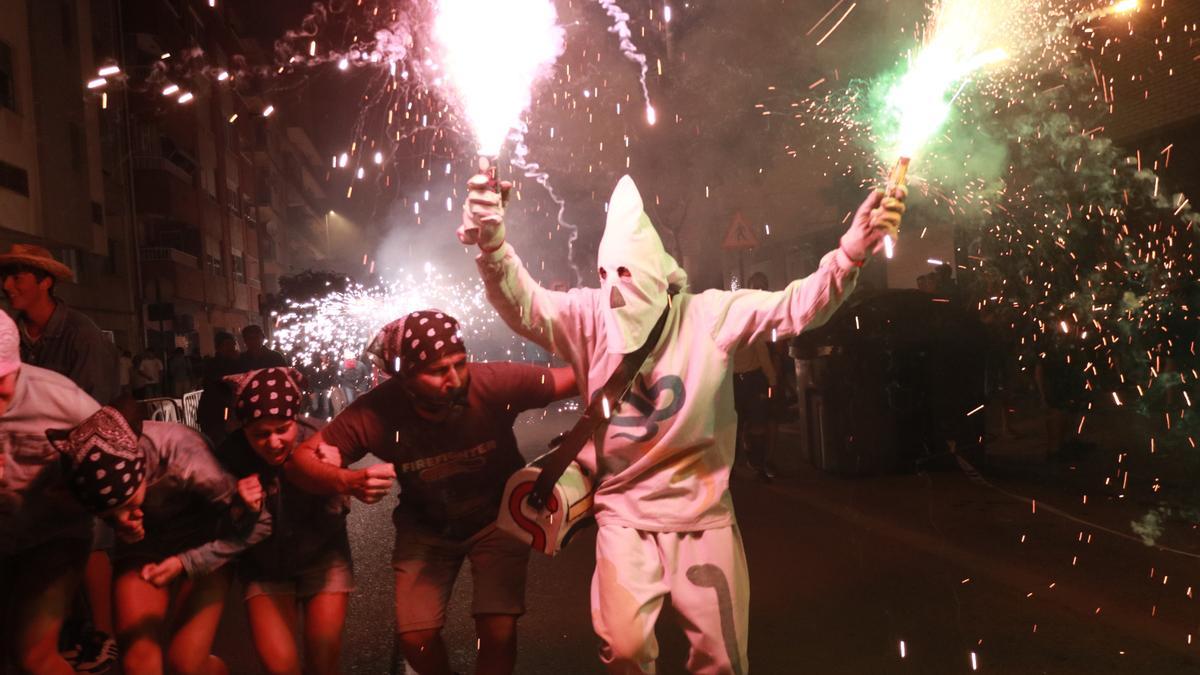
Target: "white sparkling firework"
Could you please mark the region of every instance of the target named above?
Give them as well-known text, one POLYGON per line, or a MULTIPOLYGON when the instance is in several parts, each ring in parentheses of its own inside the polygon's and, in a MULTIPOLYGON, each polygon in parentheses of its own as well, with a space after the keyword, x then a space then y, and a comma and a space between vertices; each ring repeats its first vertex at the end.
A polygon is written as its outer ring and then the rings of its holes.
POLYGON ((533 87, 540 78, 548 74, 564 47, 564 30, 558 25, 555 7, 547 0, 509 0, 504 3, 491 3, 480 0, 440 0, 432 34, 440 49, 440 59, 449 86, 474 135, 480 155, 497 156, 510 130, 516 126, 530 105, 533 87))
POLYGON ((372 337, 387 323, 410 312, 425 309, 439 309, 458 319, 473 360, 519 360, 526 346, 501 323, 487 302, 482 284, 478 280, 461 281, 439 272, 431 265, 419 274, 401 274, 399 280, 367 286, 355 283, 346 292, 336 291, 309 301, 289 303, 287 310, 277 316, 274 334, 275 347, 289 356, 292 363, 315 364, 324 356, 334 363, 344 359, 359 358, 372 337))

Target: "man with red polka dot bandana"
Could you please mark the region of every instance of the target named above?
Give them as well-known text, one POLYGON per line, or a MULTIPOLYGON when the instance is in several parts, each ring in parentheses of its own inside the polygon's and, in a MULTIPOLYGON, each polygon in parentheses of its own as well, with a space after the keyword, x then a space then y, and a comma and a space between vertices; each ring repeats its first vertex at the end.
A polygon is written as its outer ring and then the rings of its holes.
POLYGON ((392 564, 395 571, 397 638, 408 664, 424 675, 451 673, 441 632, 452 587, 465 558, 471 561, 474 594, 472 605, 479 641, 476 673, 511 673, 516 661, 516 621, 524 611, 524 592, 529 546, 495 529, 506 480, 524 465, 512 428, 518 414, 577 393, 571 370, 514 363, 470 363, 457 319, 432 308, 411 313, 385 326, 367 347, 367 357, 391 378, 357 399, 321 431, 294 451, 290 478, 308 490, 322 494, 351 494, 371 504, 387 495, 394 477, 401 489, 394 515, 396 538, 392 564), (386 462, 356 472, 323 463, 320 458, 340 455, 345 465, 356 462, 369 453, 386 462))

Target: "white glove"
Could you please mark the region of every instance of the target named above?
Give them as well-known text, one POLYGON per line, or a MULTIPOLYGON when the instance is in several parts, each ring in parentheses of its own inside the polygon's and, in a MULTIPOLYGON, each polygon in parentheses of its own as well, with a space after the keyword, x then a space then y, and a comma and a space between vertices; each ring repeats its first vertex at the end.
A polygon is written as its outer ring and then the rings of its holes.
POLYGON ((500 247, 505 241, 504 215, 505 207, 512 184, 502 180, 499 185, 500 191, 495 190, 490 178, 484 174, 477 174, 468 181, 468 195, 463 211, 463 221, 457 232, 459 240, 466 245, 478 244, 484 251, 491 251, 500 247))
POLYGON ((879 251, 884 245, 884 236, 890 236, 894 243, 898 237, 899 229, 906 206, 907 189, 902 186, 891 188, 887 197, 882 189, 873 190, 858 209, 848 230, 840 239, 840 247, 843 253, 855 263, 864 263, 868 256, 879 251))

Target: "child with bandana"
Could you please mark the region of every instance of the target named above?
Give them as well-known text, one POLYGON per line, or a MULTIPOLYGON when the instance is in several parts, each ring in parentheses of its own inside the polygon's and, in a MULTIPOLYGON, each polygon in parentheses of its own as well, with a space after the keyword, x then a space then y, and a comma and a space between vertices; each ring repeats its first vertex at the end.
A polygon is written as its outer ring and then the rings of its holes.
POLYGON ((904 208, 904 188, 870 193, 837 248, 824 257, 817 271, 777 292, 758 290, 687 292, 687 274, 665 250, 631 177, 621 178, 609 202, 606 228, 598 249, 599 288, 546 291, 533 279, 504 235, 504 185, 498 193, 485 175, 472 177, 459 238, 465 244, 478 244, 482 252, 476 260, 491 303, 511 329, 567 361, 575 370, 581 391, 591 400, 626 356, 641 347, 665 311, 666 326, 624 399, 614 403, 610 419, 581 451, 578 459, 598 477, 595 503, 598 531, 592 590, 592 623, 602 642, 601 657, 611 673, 654 673, 658 647, 654 628, 667 595, 692 644, 687 668, 690 673, 742 673, 748 671, 749 584, 746 560, 728 486, 737 425, 733 401, 733 356, 739 349, 770 338, 785 339, 825 322, 854 288, 859 269, 887 236, 896 236, 904 208))
MULTIPOLYGON (((242 426, 225 439, 217 451, 218 459, 238 479, 238 493, 251 510, 271 513, 272 534, 245 552, 237 563, 238 576, 243 585, 252 638, 266 673, 299 673, 301 662, 293 630, 298 623, 297 601, 302 602, 304 672, 325 675, 337 674, 348 598, 354 587, 350 546, 346 526, 348 508, 343 497, 321 497, 302 490, 284 476, 294 449, 317 432, 322 423, 300 414, 305 400, 305 381, 298 371, 289 367, 272 367, 225 377, 235 388, 233 412, 242 426)), ((328 457, 331 464, 340 465, 340 458, 328 457)))
POLYGON ((114 550, 116 625, 125 675, 170 671, 215 674, 228 672, 223 663, 209 654, 230 582, 230 570, 225 564, 270 533, 270 517, 267 511, 252 512, 238 498, 235 478, 221 468, 201 435, 182 425, 140 420, 135 401, 121 400, 122 411, 106 406, 71 430, 47 430, 46 435, 63 456, 67 485, 81 505, 113 526, 119 539, 114 550), (158 642, 165 636, 166 649, 158 642))

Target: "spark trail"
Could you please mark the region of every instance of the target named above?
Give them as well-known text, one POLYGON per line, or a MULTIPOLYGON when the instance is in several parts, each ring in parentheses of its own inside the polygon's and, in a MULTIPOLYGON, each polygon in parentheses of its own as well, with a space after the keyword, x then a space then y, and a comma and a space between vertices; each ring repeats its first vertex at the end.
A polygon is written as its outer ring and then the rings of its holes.
POLYGON ((652 103, 647 84, 648 70, 648 59, 636 46, 632 40, 632 32, 629 26, 630 15, 626 12, 613 0, 597 0, 604 9, 612 21, 612 26, 607 30, 618 37, 621 50, 625 57, 639 66, 639 81, 643 94, 646 106, 646 120, 649 125, 655 125, 657 121, 657 112, 652 103))

